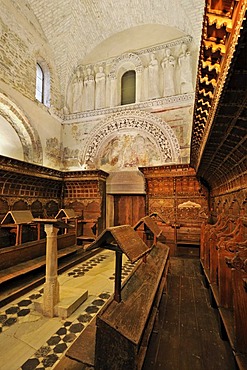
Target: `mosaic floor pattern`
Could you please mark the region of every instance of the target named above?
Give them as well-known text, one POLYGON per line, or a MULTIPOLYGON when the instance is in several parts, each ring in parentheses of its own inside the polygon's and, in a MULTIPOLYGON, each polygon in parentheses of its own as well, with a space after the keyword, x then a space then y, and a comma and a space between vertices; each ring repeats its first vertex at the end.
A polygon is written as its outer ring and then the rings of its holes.
POLYGON ((46 344, 42 346, 39 350, 35 352, 34 356, 26 361, 21 367, 20 370, 47 369, 53 368, 53 366, 74 341, 85 328, 110 297, 110 293, 101 293, 98 298, 94 300, 76 320, 72 322, 68 320, 66 320, 61 328, 58 329, 55 334, 50 337, 46 344))
MULTIPOLYGON (((90 299, 87 300, 77 315, 75 314, 63 320, 56 317, 55 330, 49 329, 51 334, 47 336, 44 342, 40 341, 41 346, 36 346, 29 342, 29 336, 24 340, 22 336, 16 334, 22 325, 30 326, 29 331, 33 324, 32 319, 34 312, 34 301, 43 296, 43 290, 42 286, 38 289, 33 291, 10 304, 2 308, 2 312, 0 312, 0 337, 3 337, 1 343, 7 347, 7 352, 11 353, 8 344, 4 342, 10 339, 10 347, 12 344, 11 339, 18 340, 29 346, 27 350, 31 352, 31 357, 24 353, 22 357, 24 361, 18 360, 19 365, 16 367, 14 359, 9 366, 6 362, 9 357, 8 353, 1 352, 0 347, 0 370, 23 370, 46 369, 53 369, 61 357, 90 322, 105 304, 113 292, 114 283, 110 280, 114 280, 115 260, 115 255, 111 252, 101 253, 83 262, 63 274, 62 281, 66 284, 68 280, 73 286, 72 280, 76 279, 75 282, 86 280, 86 284, 93 284, 98 290, 97 294, 95 288, 90 294, 90 299), (103 290, 102 279, 108 280, 107 286, 110 290, 103 290), (15 330, 15 323, 17 327, 15 330)), ((124 259, 122 269, 122 280, 128 275, 136 264, 131 264, 130 260, 124 259)), ((18 342, 16 348, 13 348, 13 356, 20 357, 18 353, 18 342)), ((42 335, 36 326, 37 336, 42 335)))

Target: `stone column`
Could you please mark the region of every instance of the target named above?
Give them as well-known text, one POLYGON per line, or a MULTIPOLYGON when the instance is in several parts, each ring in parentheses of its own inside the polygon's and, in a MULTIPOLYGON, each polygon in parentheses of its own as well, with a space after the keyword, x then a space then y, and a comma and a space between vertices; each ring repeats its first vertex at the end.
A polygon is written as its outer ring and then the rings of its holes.
POLYGON ((117 94, 117 79, 115 75, 113 74, 111 74, 110 77, 110 87, 111 91, 110 96, 110 107, 114 107, 118 104, 116 102, 117 94))
POLYGON ((136 70, 136 101, 137 103, 141 101, 141 97, 142 83, 142 73, 143 69, 142 67, 138 67, 136 70))
POLYGON ((57 275, 57 238, 58 228, 55 228, 53 224, 45 224, 45 231, 47 236, 46 241, 46 280, 44 285, 43 306, 43 316, 54 317, 54 307, 58 304, 59 300, 59 285, 57 275))

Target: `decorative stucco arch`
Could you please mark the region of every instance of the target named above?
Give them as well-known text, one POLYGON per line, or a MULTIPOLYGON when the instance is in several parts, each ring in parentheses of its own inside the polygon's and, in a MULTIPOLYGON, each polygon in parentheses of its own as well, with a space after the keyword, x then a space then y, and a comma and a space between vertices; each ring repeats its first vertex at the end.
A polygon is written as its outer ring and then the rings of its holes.
POLYGON ((24 161, 39 164, 43 164, 43 159, 41 142, 37 132, 32 126, 26 117, 18 106, 14 103, 4 94, 0 93, 0 113, 6 121, 8 121, 13 128, 16 132, 19 138, 23 148, 24 161))
POLYGON ((136 136, 145 136, 155 148, 160 163, 155 164, 177 163, 179 158, 180 150, 179 143, 171 127, 164 121, 147 112, 136 110, 127 110, 129 111, 119 112, 104 119, 90 135, 84 150, 81 154, 80 162, 84 168, 99 168, 102 152, 102 148, 106 146, 110 139, 120 137, 121 134, 130 135, 134 132, 136 136))

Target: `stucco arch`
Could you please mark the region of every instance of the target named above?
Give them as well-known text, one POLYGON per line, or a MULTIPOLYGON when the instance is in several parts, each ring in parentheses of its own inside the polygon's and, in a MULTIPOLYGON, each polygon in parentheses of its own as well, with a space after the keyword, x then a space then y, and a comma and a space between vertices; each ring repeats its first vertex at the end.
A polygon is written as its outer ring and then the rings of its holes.
POLYGON ((136 110, 128 110, 130 111, 119 112, 104 119, 90 135, 84 150, 81 154, 80 162, 84 168, 100 168, 100 160, 102 153, 102 149, 108 143, 115 138, 118 140, 122 135, 129 136, 130 141, 134 134, 136 136, 146 137, 155 147, 160 163, 155 164, 177 163, 180 153, 180 149, 178 141, 171 127, 164 121, 147 112, 136 110))
POLYGON ((16 132, 19 138, 23 148, 23 155, 26 162, 41 164, 43 163, 43 159, 41 142, 37 132, 32 126, 27 118, 18 106, 14 103, 4 94, 0 93, 0 113, 3 117, 13 128, 16 132))

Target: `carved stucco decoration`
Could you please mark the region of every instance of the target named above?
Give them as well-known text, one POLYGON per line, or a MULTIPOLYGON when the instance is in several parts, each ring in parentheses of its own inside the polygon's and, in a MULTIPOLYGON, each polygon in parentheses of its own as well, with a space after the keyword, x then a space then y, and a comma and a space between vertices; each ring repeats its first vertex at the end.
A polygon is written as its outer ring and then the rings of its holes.
POLYGON ((63 108, 65 120, 73 118, 79 114, 93 114, 90 112, 115 107, 121 105, 121 79, 124 73, 131 70, 136 70, 136 90, 135 103, 139 103, 148 99, 156 99, 170 95, 177 95, 181 93, 179 79, 172 74, 171 68, 162 67, 167 48, 172 48, 172 53, 174 61, 174 65, 173 72, 175 69, 180 77, 180 71, 185 70, 181 68, 186 62, 186 77, 183 71, 183 78, 187 79, 186 88, 182 93, 190 93, 194 90, 191 81, 189 62, 191 58, 190 53, 192 38, 188 36, 171 42, 140 50, 124 53, 116 57, 101 61, 96 64, 89 64, 87 65, 79 64, 71 75, 67 90, 65 107, 63 108), (174 89, 169 92, 164 92, 163 83, 163 74, 171 75, 169 80, 174 82, 174 89), (158 81, 154 82, 153 79, 157 80, 156 73, 149 78, 149 64, 153 54, 157 64, 158 81), (157 83, 159 92, 153 96, 145 92, 157 83), (187 45, 187 52, 185 60, 181 56, 181 49, 183 45, 187 45), (87 104, 90 96, 91 104, 87 104), (90 70, 90 79, 87 71, 90 70), (96 91, 101 92, 96 95, 96 91), (102 67, 102 71, 98 70, 102 67))
POLYGON ((138 55, 134 53, 127 53, 123 54, 114 60, 114 62, 112 65, 110 72, 110 78, 112 79, 117 78, 117 72, 125 65, 129 63, 134 65, 135 67, 136 72, 141 72, 143 69, 142 61, 138 55))
MULTIPOLYGON (((178 104, 182 106, 193 103, 195 95, 194 93, 188 93, 186 94, 182 94, 174 96, 165 97, 153 100, 135 103, 132 104, 133 109, 147 109, 159 107, 170 108, 178 105, 178 104)), ((122 111, 126 110, 126 105, 119 105, 121 106, 100 109, 83 112, 67 114, 63 114, 59 111, 55 111, 55 115, 61 119, 62 119, 65 124, 81 120, 82 119, 100 116, 104 114, 111 114, 122 111)))
POLYGON ((10 124, 16 132, 19 138, 23 148, 24 160, 28 162, 39 164, 43 164, 43 158, 41 142, 37 132, 32 126, 21 110, 8 98, 4 94, 0 93, 0 113, 10 124))
MULTIPOLYGON (((112 139, 112 144, 114 144, 114 140, 131 140, 134 145, 133 140, 137 140, 137 137, 149 140, 150 145, 155 145, 154 150, 156 150, 160 163, 176 163, 178 160, 180 149, 179 143, 173 131, 167 123, 161 119, 147 112, 139 111, 130 111, 120 112, 114 115, 109 116, 103 120, 91 134, 86 144, 80 160, 81 164, 85 169, 90 168, 99 168, 102 163, 101 159, 102 151, 112 139)), ((141 164, 137 162, 135 169, 141 164)))

